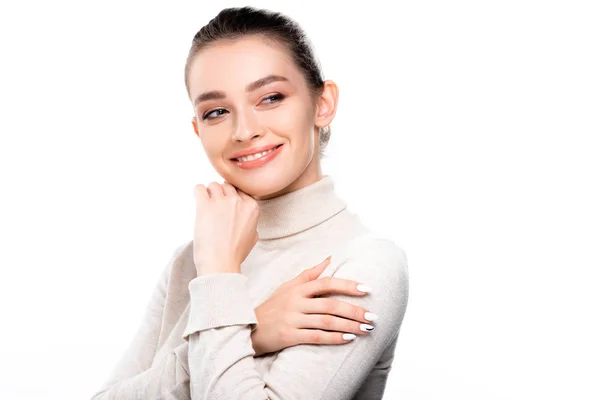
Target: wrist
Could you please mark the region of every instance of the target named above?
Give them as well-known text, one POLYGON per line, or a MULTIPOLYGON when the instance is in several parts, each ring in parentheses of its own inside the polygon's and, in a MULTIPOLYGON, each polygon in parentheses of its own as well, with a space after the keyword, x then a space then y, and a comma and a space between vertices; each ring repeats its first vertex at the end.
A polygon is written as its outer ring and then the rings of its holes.
POLYGON ((255 343, 255 338, 256 340, 255 332, 257 331, 253 331, 251 334, 251 340, 253 349, 255 353, 254 357, 256 357, 260 356, 264 353, 258 344, 255 343))
POLYGON ((236 270, 232 269, 197 269, 197 274, 198 276, 214 274, 233 273, 239 274, 241 273, 239 269, 236 270))
POLYGON ((195 264, 198 275, 203 275, 217 273, 240 273, 241 269, 239 264, 233 262, 215 261, 204 262, 195 264))

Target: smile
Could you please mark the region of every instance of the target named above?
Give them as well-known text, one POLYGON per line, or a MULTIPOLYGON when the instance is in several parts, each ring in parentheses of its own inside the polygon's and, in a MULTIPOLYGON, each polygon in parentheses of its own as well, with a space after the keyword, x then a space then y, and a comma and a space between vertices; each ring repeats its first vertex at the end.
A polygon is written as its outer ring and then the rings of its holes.
POLYGON ((271 149, 253 154, 231 159, 237 166, 243 169, 252 169, 261 167, 270 161, 278 155, 281 151, 283 144, 281 144, 271 149))
POLYGON ((269 150, 245 156, 234 159, 234 160, 239 161, 245 162, 254 160, 260 158, 273 151, 280 147, 282 145, 279 145, 269 150))

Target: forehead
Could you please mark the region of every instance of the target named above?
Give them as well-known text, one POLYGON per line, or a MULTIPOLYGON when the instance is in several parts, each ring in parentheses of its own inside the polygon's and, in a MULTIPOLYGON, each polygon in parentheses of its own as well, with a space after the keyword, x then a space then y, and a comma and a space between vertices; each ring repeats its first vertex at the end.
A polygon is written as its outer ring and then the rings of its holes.
POLYGON ((246 37, 232 41, 221 41, 204 49, 198 53, 190 65, 189 78, 190 95, 194 98, 198 93, 211 90, 232 91, 243 91, 246 85, 271 74, 281 75, 289 79, 292 83, 296 83, 303 78, 293 62, 288 51, 281 44, 268 42, 258 37, 246 37))

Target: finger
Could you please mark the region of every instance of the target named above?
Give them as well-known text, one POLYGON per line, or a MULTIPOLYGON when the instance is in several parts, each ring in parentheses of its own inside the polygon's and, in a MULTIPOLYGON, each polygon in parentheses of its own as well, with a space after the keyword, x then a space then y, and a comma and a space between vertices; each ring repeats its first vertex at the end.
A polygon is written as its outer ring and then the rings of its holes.
POLYGON ((292 280, 294 284, 306 283, 313 280, 318 278, 318 277, 325 269, 330 263, 331 259, 331 255, 324 260, 320 263, 312 267, 305 270, 292 280))
POLYGON ((225 197, 235 197, 239 196, 235 187, 229 183, 228 182, 224 182, 221 186, 222 186, 223 194, 224 192, 225 197))
POLYGON ((337 316, 351 320, 357 321, 363 323, 371 323, 371 321, 376 320, 377 316, 369 310, 363 307, 345 302, 334 298, 309 298, 298 302, 298 311, 303 314, 325 314, 337 316), (369 319, 366 318, 368 315, 369 319))
POLYGON ((245 207, 243 208, 248 212, 249 212, 255 224, 257 222, 259 214, 259 209, 258 202, 254 198, 250 196, 246 193, 239 189, 236 190, 241 199, 245 207))
POLYGON ((300 293, 307 297, 312 297, 327 293, 332 293, 352 295, 363 295, 369 292, 370 288, 355 281, 333 277, 323 277, 303 284, 300 293), (366 292, 361 290, 368 290, 366 292))
POLYGON ((358 335, 365 335, 374 330, 374 326, 370 324, 359 322, 353 320, 326 314, 302 314, 298 322, 297 328, 301 328, 318 329, 346 333, 352 333, 358 335))
POLYGON ((208 185, 207 190, 211 199, 219 198, 224 196, 224 193, 221 185, 216 182, 213 181, 208 185))
POLYGON ((247 201, 252 200, 250 201, 255 201, 255 199, 251 196, 247 194, 247 193, 236 187, 238 194, 243 200, 247 201))
POLYGON ((353 340, 356 336, 352 334, 347 333, 333 332, 329 332, 321 330, 313 329, 301 329, 296 331, 295 335, 296 337, 296 341, 300 344, 342 344, 347 343, 353 340))
POLYGON ((197 202, 198 201, 206 201, 209 199, 209 195, 206 188, 203 184, 196 184, 194 188, 194 196, 197 202))

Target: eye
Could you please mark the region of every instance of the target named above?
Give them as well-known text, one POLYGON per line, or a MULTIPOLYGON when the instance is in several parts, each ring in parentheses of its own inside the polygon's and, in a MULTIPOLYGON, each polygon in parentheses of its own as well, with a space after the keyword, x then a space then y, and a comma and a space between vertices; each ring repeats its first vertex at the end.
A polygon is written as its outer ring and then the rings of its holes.
POLYGON ((220 109, 215 109, 208 112, 203 115, 202 118, 204 120, 209 119, 213 119, 222 115, 226 112, 228 112, 228 111, 222 108, 218 108, 220 109), (217 113, 214 118, 208 118, 209 114, 210 115, 215 113, 217 113))
POLYGON ((263 99, 263 103, 264 102, 267 100, 271 100, 273 101, 268 101, 267 104, 271 104, 284 99, 286 97, 282 94, 278 93, 269 96, 263 99))

